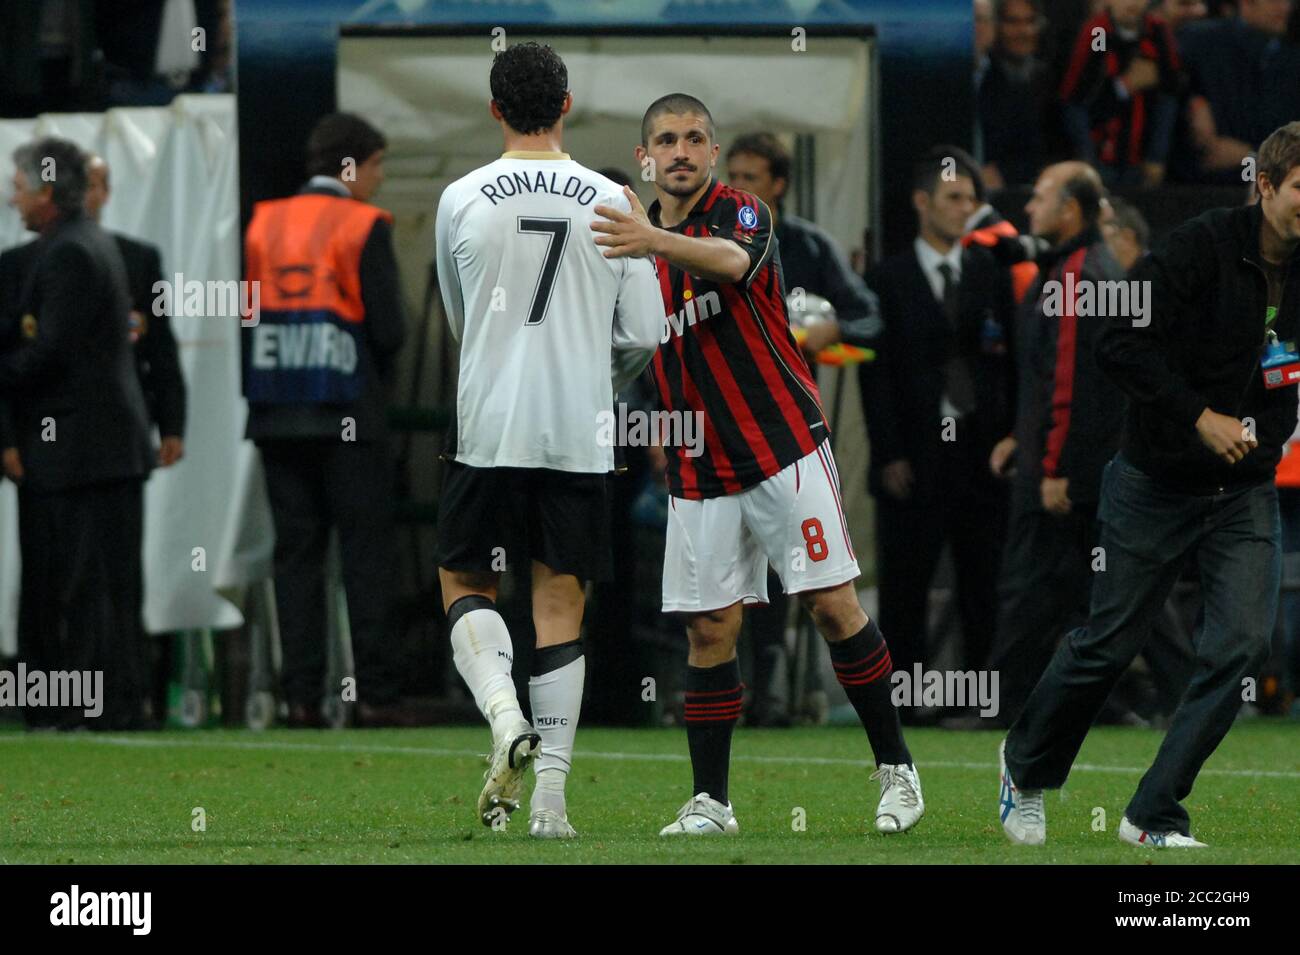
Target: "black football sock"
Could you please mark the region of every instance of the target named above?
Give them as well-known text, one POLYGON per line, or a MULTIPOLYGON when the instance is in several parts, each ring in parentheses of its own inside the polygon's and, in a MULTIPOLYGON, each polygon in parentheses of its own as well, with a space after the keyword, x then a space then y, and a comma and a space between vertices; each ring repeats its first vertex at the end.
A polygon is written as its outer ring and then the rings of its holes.
POLYGON ((912 760, 904 740, 898 712, 891 702, 891 686, 892 662, 881 631, 873 620, 869 620, 865 627, 847 640, 828 644, 837 679, 857 712, 866 732, 877 764, 911 764, 912 760))
POLYGON ((725 806, 728 802, 727 788, 731 739, 734 727, 741 710, 742 690, 738 658, 706 669, 688 665, 685 694, 685 718, 690 754, 694 776, 693 794, 705 793, 725 806))

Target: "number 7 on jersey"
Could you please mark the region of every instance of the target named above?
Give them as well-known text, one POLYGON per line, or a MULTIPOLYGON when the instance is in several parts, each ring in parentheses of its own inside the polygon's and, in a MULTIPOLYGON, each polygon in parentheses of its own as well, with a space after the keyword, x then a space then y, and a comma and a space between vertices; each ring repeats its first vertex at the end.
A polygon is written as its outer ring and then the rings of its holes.
POLYGON ((544 321, 561 260, 566 246, 571 224, 569 219, 551 218, 518 217, 516 230, 520 233, 549 235, 548 246, 542 269, 537 281, 525 326, 538 325, 544 321))

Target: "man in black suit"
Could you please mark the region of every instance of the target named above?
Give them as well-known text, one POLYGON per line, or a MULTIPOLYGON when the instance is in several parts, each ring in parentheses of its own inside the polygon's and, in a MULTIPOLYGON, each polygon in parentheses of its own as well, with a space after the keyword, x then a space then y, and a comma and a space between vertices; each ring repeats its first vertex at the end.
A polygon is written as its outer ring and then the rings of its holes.
MULTIPOLYGON (((160 441, 157 464, 166 469, 180 460, 184 453, 183 437, 186 413, 186 391, 169 316, 154 314, 155 285, 162 280, 160 254, 158 248, 117 233, 108 233, 116 243, 125 267, 131 304, 130 331, 137 371, 152 422, 158 429, 160 441)), ((21 296, 24 280, 40 248, 39 239, 0 253, 0 301, 17 304, 21 296)), ((108 165, 100 156, 92 155, 87 158, 85 205, 86 216, 97 223, 110 194, 108 165)), ((7 403, 0 402, 0 443, 3 447, 3 472, 18 484, 23 480, 24 471, 7 403)), ((146 681, 141 690, 148 688, 148 655, 143 637, 120 646, 135 646, 141 655, 134 665, 146 681)), ((11 343, 20 341, 17 315, 11 315, 7 327, 0 318, 0 342, 11 343)), ((135 711, 144 705, 144 700, 120 701, 120 708, 135 711)), ((142 606, 134 617, 142 622, 142 606)), ((143 540, 143 526, 135 535, 143 540)), ((143 586, 138 591, 143 599, 143 586)))
MULTIPOLYGON (((138 659, 142 487, 153 461, 145 402, 134 365, 129 333, 130 302, 125 271, 116 243, 84 214, 85 157, 73 143, 48 136, 14 151, 13 203, 28 228, 39 233, 18 301, 20 344, 0 354, 0 395, 11 403, 16 447, 22 463, 19 528, 23 559, 19 630, 20 656, 31 670, 103 670, 105 704, 100 726, 131 725, 139 715, 120 704, 142 697, 138 659)), ((29 724, 68 725, 79 720, 81 713, 27 710, 29 724)))
POLYGON ((996 573, 1003 534, 1005 493, 990 475, 987 462, 994 442, 1009 429, 1011 375, 1006 346, 1013 307, 1009 279, 984 249, 961 245, 965 222, 975 210, 977 170, 968 155, 953 146, 933 149, 916 165, 912 187, 920 231, 911 250, 883 262, 867 281, 880 298, 884 329, 875 362, 860 367, 861 388, 870 441, 869 487, 877 502, 881 628, 890 633, 894 671, 911 673, 914 664, 927 662, 928 591, 945 542, 950 544, 956 573, 956 593, 968 667, 978 666, 988 653, 996 615, 996 573))
MULTIPOLYGON (((140 380, 152 420, 157 426, 160 440, 159 465, 169 467, 181 459, 184 453, 183 436, 186 417, 186 388, 180 369, 177 345, 168 315, 154 308, 157 284, 163 280, 160 253, 157 247, 111 231, 125 264, 131 303, 131 333, 140 380)), ((108 164, 99 156, 91 155, 87 164, 86 214, 97 223, 110 195, 110 176, 108 164)))

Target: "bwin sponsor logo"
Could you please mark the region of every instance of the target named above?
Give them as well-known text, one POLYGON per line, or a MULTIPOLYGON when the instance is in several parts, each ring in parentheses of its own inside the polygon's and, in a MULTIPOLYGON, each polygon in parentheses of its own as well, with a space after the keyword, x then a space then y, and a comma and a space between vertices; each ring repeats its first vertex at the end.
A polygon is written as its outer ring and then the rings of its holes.
MULTIPOLYGON (((717 292, 711 290, 700 296, 688 299, 684 308, 675 313, 666 315, 660 344, 666 344, 674 334, 681 336, 687 328, 712 317, 721 311, 721 301, 717 292)), ((689 291, 685 294, 689 297, 691 293, 689 291)))

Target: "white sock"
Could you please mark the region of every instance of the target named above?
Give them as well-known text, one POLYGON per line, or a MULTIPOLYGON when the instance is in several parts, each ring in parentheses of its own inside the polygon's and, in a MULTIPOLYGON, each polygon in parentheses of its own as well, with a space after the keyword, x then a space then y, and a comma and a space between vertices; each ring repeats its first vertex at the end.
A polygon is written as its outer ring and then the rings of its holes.
POLYGON ((566 812, 564 787, 571 764, 575 736, 580 712, 585 674, 585 657, 579 656, 561 667, 531 677, 529 688, 534 727, 541 736, 541 754, 535 763, 537 783, 533 793, 531 810, 550 808, 563 816, 566 812))
POLYGON ((463 613, 453 626, 451 637, 455 667, 469 687, 480 710, 492 726, 495 739, 498 724, 513 714, 523 718, 512 678, 513 649, 510 635, 504 621, 495 608, 480 607, 463 613))

